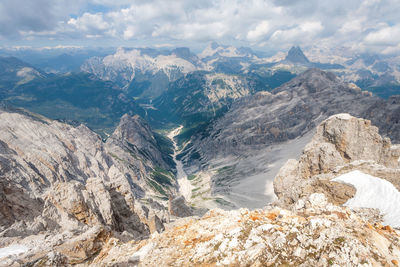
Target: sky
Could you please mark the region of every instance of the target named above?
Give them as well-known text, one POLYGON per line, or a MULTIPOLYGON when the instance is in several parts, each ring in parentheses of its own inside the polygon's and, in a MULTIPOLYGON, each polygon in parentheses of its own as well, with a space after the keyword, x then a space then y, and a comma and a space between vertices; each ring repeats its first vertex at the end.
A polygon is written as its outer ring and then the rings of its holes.
POLYGON ((332 48, 341 46, 363 52, 367 51, 388 54, 400 54, 400 1, 396 0, 224 0, 43 0, 0 0, 0 46, 54 46, 58 45, 87 46, 151 46, 158 47, 181 46, 203 46, 212 41, 227 44, 248 46, 261 50, 284 50, 293 45, 299 45, 303 47, 318 46, 332 48))

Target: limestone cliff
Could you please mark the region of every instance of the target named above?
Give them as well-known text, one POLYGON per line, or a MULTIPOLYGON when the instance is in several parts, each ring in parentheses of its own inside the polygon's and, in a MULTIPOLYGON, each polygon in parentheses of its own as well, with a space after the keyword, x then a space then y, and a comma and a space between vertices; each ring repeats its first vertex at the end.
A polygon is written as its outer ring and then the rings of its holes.
MULTIPOLYGON (((99 136, 83 125, 76 127, 31 114, 0 110, 0 197, 1 201, 0 214, 0 247, 16 240, 35 240, 45 247, 43 251, 55 249, 65 245, 68 239, 78 238, 83 235, 102 233, 102 243, 112 233, 116 234, 121 233, 128 239, 140 239, 148 237, 150 233, 164 230, 163 224, 169 221, 167 205, 168 194, 175 194, 175 185, 171 166, 165 162, 150 128, 137 117, 124 116, 112 137, 105 144, 99 136), (162 183, 156 175, 161 170, 169 183, 162 183), (48 240, 43 240, 43 236, 49 236, 48 240)), ((97 244, 97 248, 80 256, 72 256, 78 262, 91 256, 102 246, 97 244)))
POLYGON ((342 204, 354 195, 355 191, 351 186, 332 181, 331 180, 341 174, 356 170, 388 180, 400 191, 400 146, 391 144, 390 139, 381 137, 378 132, 378 128, 372 125, 370 121, 353 117, 348 114, 339 114, 330 117, 319 125, 311 142, 307 144, 299 160, 290 160, 283 166, 274 180, 274 188, 281 204, 292 204, 302 197, 317 192, 324 192, 333 203, 342 204))

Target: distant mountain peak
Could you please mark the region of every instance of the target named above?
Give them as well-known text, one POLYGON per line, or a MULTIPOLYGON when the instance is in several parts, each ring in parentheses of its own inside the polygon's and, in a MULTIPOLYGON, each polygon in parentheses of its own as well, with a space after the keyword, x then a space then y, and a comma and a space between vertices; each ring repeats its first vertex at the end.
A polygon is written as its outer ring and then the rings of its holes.
POLYGON ((211 49, 215 49, 214 50, 218 48, 220 46, 217 42, 213 41, 210 45, 211 49))
POLYGON ((287 61, 289 61, 295 63, 299 63, 306 64, 310 62, 303 52, 299 46, 292 46, 287 55, 285 59, 287 61))

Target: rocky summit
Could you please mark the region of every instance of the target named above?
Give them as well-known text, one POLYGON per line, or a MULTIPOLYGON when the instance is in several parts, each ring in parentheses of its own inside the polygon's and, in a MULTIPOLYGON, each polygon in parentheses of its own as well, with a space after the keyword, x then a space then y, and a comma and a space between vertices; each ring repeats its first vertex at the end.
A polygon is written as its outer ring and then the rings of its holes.
POLYGON ((263 209, 250 211, 246 209, 227 211, 216 209, 210 211, 200 219, 190 218, 181 220, 172 225, 160 235, 156 234, 149 239, 138 243, 124 243, 112 238, 100 253, 92 262, 99 265, 130 266, 280 266, 397 266, 400 255, 400 232, 388 226, 384 226, 378 223, 372 224, 362 218, 361 215, 348 209, 328 203, 324 195, 316 193, 309 196, 304 202, 304 206, 291 210, 268 206, 263 209))
POLYGON ((286 56, 285 60, 294 63, 298 63, 308 65, 310 62, 303 52, 299 46, 293 46, 288 52, 287 56, 286 56))
POLYGON ((0 267, 165 267, 169 266, 322 267, 400 267, 400 56, 400 1, 370 1, 275 0, 228 1, 59 0, 0 0, 0 267))

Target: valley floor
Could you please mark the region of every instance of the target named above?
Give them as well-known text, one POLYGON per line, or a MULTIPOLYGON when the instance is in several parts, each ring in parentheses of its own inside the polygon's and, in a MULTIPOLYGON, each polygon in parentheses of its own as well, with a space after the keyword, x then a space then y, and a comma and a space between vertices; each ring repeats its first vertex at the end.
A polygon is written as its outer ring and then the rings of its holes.
POLYGON ((176 177, 178 183, 179 189, 180 194, 185 197, 186 200, 190 200, 192 193, 192 186, 190 182, 187 178, 187 175, 184 170, 182 161, 176 159, 179 152, 178 149, 177 143, 174 139, 180 132, 182 130, 183 126, 181 126, 171 131, 167 136, 173 142, 174 150, 173 159, 176 165, 177 172, 176 177))

